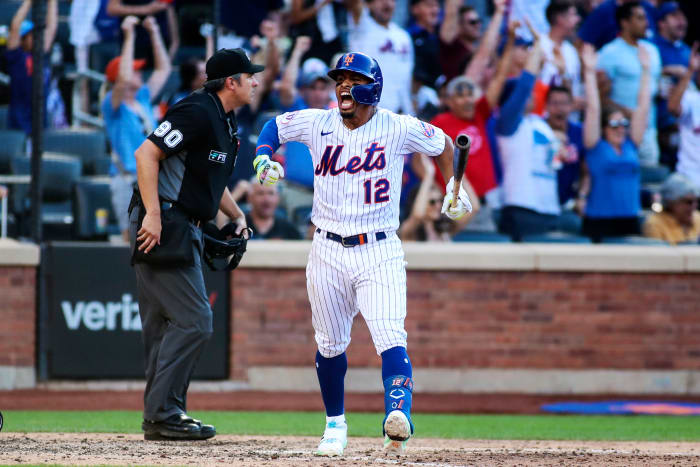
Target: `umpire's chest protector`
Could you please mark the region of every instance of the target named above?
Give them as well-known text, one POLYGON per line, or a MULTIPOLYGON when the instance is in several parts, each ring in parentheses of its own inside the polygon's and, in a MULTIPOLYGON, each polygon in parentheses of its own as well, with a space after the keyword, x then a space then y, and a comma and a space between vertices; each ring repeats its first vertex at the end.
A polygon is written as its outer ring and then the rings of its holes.
POLYGON ((237 134, 237 125, 233 112, 225 113, 217 96, 201 90, 192 94, 189 98, 196 99, 199 105, 205 109, 208 119, 197 141, 188 148, 185 160, 186 172, 191 176, 183 178, 183 185, 180 195, 180 201, 188 205, 195 206, 202 216, 196 216, 203 220, 208 220, 215 217, 221 198, 234 169, 239 145, 237 134), (185 201, 184 197, 193 197, 185 201))

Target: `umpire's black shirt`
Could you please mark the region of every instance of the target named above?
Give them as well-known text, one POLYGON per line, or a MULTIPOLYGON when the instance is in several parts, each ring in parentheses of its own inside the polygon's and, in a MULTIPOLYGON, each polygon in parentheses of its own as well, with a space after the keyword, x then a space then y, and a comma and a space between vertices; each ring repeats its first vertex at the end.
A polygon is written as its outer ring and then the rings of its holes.
POLYGON ((200 89, 180 101, 168 110, 163 121, 147 138, 166 153, 166 158, 160 162, 158 182, 158 191, 161 198, 177 202, 193 218, 205 221, 215 217, 225 188, 234 168, 238 147, 238 140, 236 134, 236 120, 233 112, 225 113, 219 98, 216 94, 200 89))

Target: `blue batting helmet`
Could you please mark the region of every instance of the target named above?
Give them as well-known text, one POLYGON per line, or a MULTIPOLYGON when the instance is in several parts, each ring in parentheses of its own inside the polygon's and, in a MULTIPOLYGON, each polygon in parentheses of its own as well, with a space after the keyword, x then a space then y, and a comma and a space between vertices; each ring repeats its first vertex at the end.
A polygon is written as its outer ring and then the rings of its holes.
POLYGON ((354 100, 360 104, 375 105, 379 102, 383 85, 383 79, 381 70, 377 61, 367 55, 357 52, 350 52, 341 56, 337 62, 336 67, 328 72, 328 76, 335 80, 338 73, 343 70, 351 71, 364 76, 373 81, 368 84, 353 86, 350 92, 354 100))

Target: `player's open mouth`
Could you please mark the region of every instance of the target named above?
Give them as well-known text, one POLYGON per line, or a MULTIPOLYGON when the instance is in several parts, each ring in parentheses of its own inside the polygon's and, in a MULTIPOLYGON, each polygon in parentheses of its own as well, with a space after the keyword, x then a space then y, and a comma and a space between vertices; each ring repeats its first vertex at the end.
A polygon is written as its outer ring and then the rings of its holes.
POLYGON ((354 102, 351 95, 349 91, 342 91, 340 94, 340 102, 339 106, 341 110, 349 110, 353 108, 354 102))

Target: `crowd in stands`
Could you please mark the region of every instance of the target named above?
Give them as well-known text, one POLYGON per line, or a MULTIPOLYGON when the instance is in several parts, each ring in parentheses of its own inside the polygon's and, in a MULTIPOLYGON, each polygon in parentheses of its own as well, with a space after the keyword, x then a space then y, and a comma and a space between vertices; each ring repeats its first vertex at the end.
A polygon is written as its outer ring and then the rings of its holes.
MULTIPOLYGON (((384 78, 380 106, 395 112, 413 115, 442 129, 449 137, 467 132, 473 141, 464 180, 474 211, 453 223, 439 213, 446 184, 429 156, 406 153, 399 236, 406 241, 542 241, 658 243, 698 243, 700 232, 700 52, 688 36, 687 5, 667 0, 299 0, 220 1, 221 11, 214 15, 212 2, 184 0, 48 0, 44 36, 45 61, 39 66, 32 63, 34 25, 30 20, 31 0, 0 0, 0 7, 10 11, 5 36, 0 35, 0 71, 10 79, 4 91, 0 84, 0 103, 8 106, 0 132, 21 134, 21 151, 4 156, 0 147, 0 175, 17 173, 15 158, 30 155, 32 120, 32 75, 40 69, 45 80, 45 126, 47 132, 99 132, 106 138, 104 170, 88 174, 84 160, 82 175, 109 177, 109 210, 115 233, 127 234, 126 211, 135 177, 134 151, 157 125, 165 110, 205 83, 205 61, 217 48, 244 47, 255 63, 265 64, 253 102, 237 114, 240 151, 230 189, 245 208, 255 239, 308 239, 314 171, 308 147, 288 142, 272 157, 284 166, 286 178, 279 189, 252 183, 252 160, 257 134, 271 115, 308 108, 328 109, 336 106, 333 83, 326 74, 343 51, 360 51, 378 59, 384 78), (74 78, 92 73, 103 78, 99 83, 74 78), (96 117, 90 122, 76 120, 79 110, 96 117), (212 25, 214 16, 221 18, 218 27, 212 25)), ((0 197, 7 195, 7 188, 0 186, 0 197)), ((23 234, 20 222, 14 233, 23 234)))

